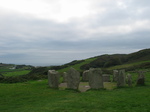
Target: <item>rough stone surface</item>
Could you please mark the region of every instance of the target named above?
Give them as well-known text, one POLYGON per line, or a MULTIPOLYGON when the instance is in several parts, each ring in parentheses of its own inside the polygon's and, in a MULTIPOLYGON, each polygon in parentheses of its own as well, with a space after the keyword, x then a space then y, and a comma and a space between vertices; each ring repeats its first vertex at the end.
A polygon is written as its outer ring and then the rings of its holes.
POLYGON ((89 81, 89 70, 87 70, 83 72, 82 77, 82 81, 89 81))
POLYGON ((117 82, 118 77, 119 73, 119 71, 117 70, 113 70, 113 82, 117 82))
POLYGON ((119 74, 117 80, 117 86, 120 87, 124 87, 126 83, 125 80, 126 76, 125 78, 125 70, 119 70, 119 74))
POLYGON ((62 74, 63 78, 63 82, 67 82, 67 73, 65 72, 62 74))
POLYGON ((80 81, 80 73, 76 70, 74 68, 70 68, 67 73, 67 88, 72 89, 78 89, 80 81))
POLYGON ((132 76, 133 75, 129 74, 127 76, 127 82, 128 86, 132 86, 132 76))
POLYGON ((104 88, 103 81, 102 72, 100 68, 91 68, 89 71, 89 85, 91 88, 92 89, 97 89, 104 88))
POLYGON ((111 80, 110 79, 110 75, 108 74, 104 74, 102 75, 103 77, 103 82, 110 82, 111 80))
POLYGON ((48 73, 48 83, 51 88, 58 88, 59 84, 59 79, 60 77, 58 72, 54 70, 49 70, 48 73))
POLYGON ((145 78, 144 71, 140 71, 137 73, 139 73, 137 81, 137 83, 135 84, 140 85, 145 85, 145 78))

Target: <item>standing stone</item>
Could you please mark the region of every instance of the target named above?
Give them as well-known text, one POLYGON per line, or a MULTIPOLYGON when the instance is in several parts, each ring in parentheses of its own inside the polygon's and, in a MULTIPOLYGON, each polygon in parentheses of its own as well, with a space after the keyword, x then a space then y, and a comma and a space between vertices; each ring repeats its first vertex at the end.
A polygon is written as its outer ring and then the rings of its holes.
POLYGON ((139 71, 139 73, 137 81, 137 85, 143 85, 141 86, 145 85, 145 78, 144 71, 139 71))
POLYGON ((49 70, 48 73, 48 83, 51 88, 58 88, 59 82, 59 77, 60 77, 58 72, 54 70, 49 70))
POLYGON ((119 73, 119 71, 117 70, 113 70, 113 82, 117 82, 118 77, 119 73))
POLYGON ((62 74, 63 78, 63 82, 67 82, 67 73, 65 72, 62 74))
POLYGON ((127 76, 127 82, 128 86, 130 86, 131 88, 132 84, 132 76, 133 75, 129 74, 127 76))
POLYGON ((82 81, 89 81, 89 70, 87 70, 83 72, 82 77, 82 81))
POLYGON ((67 88, 72 89, 78 89, 80 81, 80 73, 76 70, 74 68, 70 68, 67 73, 67 88))
POLYGON ((92 89, 97 89, 104 88, 103 81, 102 72, 100 68, 91 68, 89 71, 89 85, 91 88, 92 89))
POLYGON ((117 80, 117 87, 124 87, 126 83, 125 80, 125 70, 119 70, 119 74, 117 80))
POLYGON ((110 82, 110 75, 108 74, 104 74, 102 75, 103 77, 103 82, 110 82))

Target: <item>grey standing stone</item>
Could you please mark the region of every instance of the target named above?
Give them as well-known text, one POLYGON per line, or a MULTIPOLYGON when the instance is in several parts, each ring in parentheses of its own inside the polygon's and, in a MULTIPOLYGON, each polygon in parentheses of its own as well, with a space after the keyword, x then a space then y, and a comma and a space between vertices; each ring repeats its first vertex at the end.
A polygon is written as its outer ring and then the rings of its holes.
POLYGON ((110 75, 108 74, 104 74, 102 75, 103 77, 103 82, 110 82, 110 75))
POLYGON ((70 68, 67 73, 67 88, 72 89, 78 89, 80 81, 80 73, 76 70, 74 68, 70 68))
POLYGON ((117 82, 118 77, 119 73, 119 71, 117 70, 113 70, 113 82, 117 82))
POLYGON ((145 78, 144 71, 140 71, 137 73, 139 73, 137 81, 137 83, 135 84, 143 86, 144 84, 145 86, 145 78))
POLYGON ((65 72, 62 74, 63 78, 63 82, 67 82, 67 73, 65 72))
POLYGON ((125 74, 125 70, 119 70, 119 74, 117 80, 117 87, 124 87, 126 83, 125 80, 126 79, 125 74))
POLYGON ((82 81, 89 81, 89 70, 87 70, 83 72, 82 77, 82 81))
POLYGON ((97 89, 104 88, 103 81, 102 72, 100 68, 91 68, 89 71, 89 85, 91 88, 92 89, 97 89))
POLYGON ((48 83, 51 88, 58 88, 59 84, 59 79, 60 77, 58 72, 54 70, 49 70, 48 73, 48 83))
POLYGON ((130 86, 131 88, 132 84, 132 76, 133 75, 129 74, 127 76, 127 82, 128 86, 130 86))

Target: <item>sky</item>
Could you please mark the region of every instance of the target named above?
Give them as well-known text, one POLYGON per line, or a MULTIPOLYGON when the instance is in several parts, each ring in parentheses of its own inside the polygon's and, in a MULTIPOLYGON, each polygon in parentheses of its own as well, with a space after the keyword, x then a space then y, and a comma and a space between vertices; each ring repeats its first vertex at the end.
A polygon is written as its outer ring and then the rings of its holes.
POLYGON ((0 62, 3 63, 24 64, 38 66, 57 65, 64 64, 70 62, 74 60, 80 60, 100 55, 107 54, 126 54, 138 51, 139 50, 147 48, 150 48, 150 13, 149 15, 150 7, 150 0, 0 0, 0 62))

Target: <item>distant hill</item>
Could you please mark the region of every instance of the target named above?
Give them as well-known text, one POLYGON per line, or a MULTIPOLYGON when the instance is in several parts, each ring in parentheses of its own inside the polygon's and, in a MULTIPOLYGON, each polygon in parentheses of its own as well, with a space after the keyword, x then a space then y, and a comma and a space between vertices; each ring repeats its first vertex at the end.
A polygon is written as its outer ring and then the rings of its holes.
POLYGON ((80 71, 82 71, 86 70, 90 68, 96 68, 113 69, 120 69, 124 68, 125 69, 130 70, 138 68, 150 68, 150 49, 142 49, 144 50, 140 50, 140 51, 128 54, 116 54, 108 55, 108 54, 97 56, 83 60, 75 60, 69 63, 59 66, 54 66, 50 68, 53 69, 57 70, 61 72, 67 71, 70 67, 74 67, 76 69, 80 71))
POLYGON ((35 68, 31 66, 27 65, 18 65, 6 64, 0 63, 0 72, 8 71, 10 68, 15 66, 16 68, 21 69, 27 69, 32 68, 31 72, 28 73, 28 74, 12 77, 1 77, 1 81, 4 82, 8 82, 12 83, 17 82, 21 82, 29 80, 37 80, 45 78, 47 78, 47 71, 51 69, 51 70, 53 69, 59 71, 60 73, 65 72, 71 67, 75 68, 77 70, 82 73, 83 71, 88 69, 91 68, 100 68, 102 69, 104 73, 112 73, 112 70, 117 69, 124 69, 127 71, 133 71, 141 69, 150 69, 150 49, 144 49, 137 52, 132 53, 128 54, 116 54, 108 55, 108 54, 97 56, 90 58, 82 60, 75 60, 69 63, 59 66, 40 67, 35 68))
POLYGON ((105 55, 97 56, 95 60, 94 60, 89 63, 82 65, 80 68, 84 70, 87 69, 92 68, 90 67, 96 68, 94 67, 106 68, 118 65, 128 64, 140 62, 145 61, 150 61, 150 49, 143 49, 145 50, 140 50, 140 51, 129 54, 121 54, 105 55))

